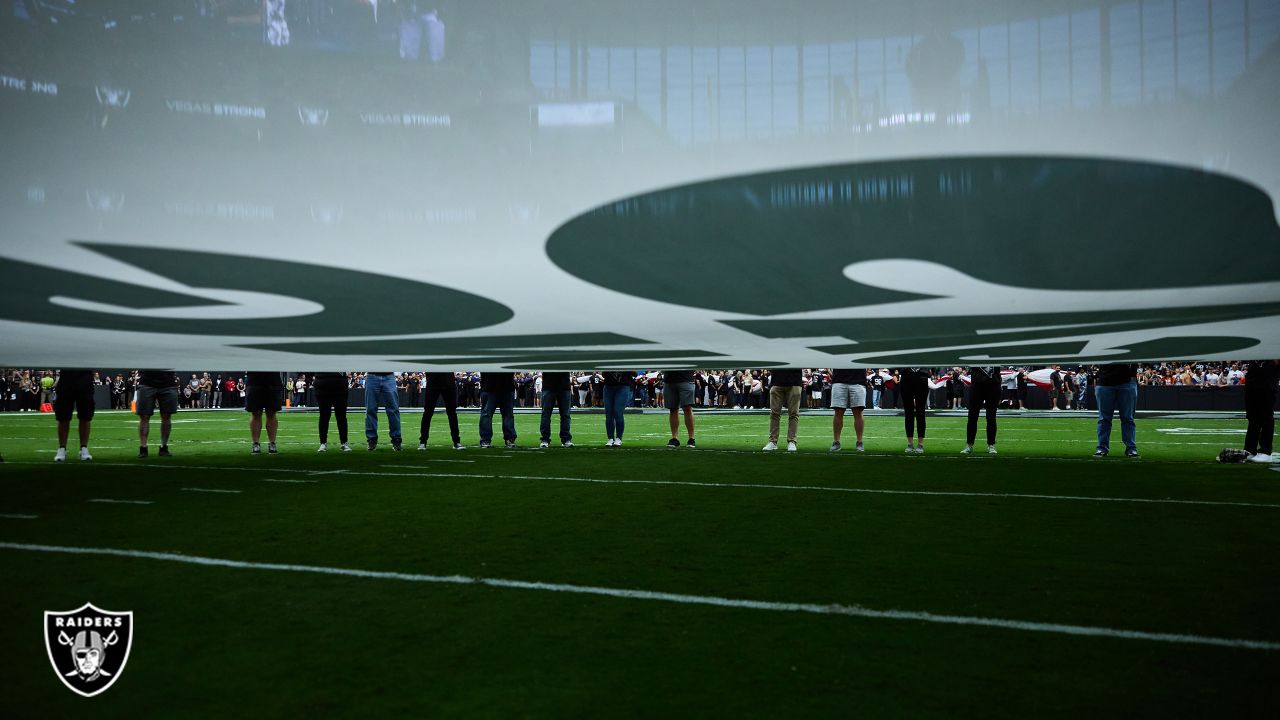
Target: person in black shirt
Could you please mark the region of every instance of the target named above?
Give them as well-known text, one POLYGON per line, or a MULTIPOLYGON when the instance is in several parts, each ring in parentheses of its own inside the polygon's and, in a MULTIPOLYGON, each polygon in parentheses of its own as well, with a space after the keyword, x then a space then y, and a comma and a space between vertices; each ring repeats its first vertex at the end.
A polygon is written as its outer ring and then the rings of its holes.
POLYGON ((480 377, 481 387, 481 408, 479 420, 480 448, 490 448, 493 435, 492 420, 495 409, 499 409, 502 416, 502 430, 506 448, 511 449, 516 448, 516 432, 514 420, 513 399, 515 387, 513 372, 482 372, 480 377))
POLYGON ((1254 462, 1267 463, 1280 461, 1280 457, 1273 454, 1274 418, 1274 408, 1277 390, 1277 360, 1260 360, 1248 362, 1245 379, 1245 409, 1248 424, 1245 439, 1245 451, 1250 454, 1250 460, 1254 462))
POLYGON ((1015 383, 1017 407, 1020 410, 1026 410, 1026 402, 1028 395, 1028 380, 1025 368, 1019 368, 1016 377, 1015 383))
POLYGON ((551 431, 551 415, 554 408, 559 410, 559 436, 563 447, 573 447, 571 429, 572 379, 570 372, 543 372, 542 377, 542 388, 540 398, 541 411, 540 428, 540 449, 550 447, 551 431))
POLYGON ((430 427, 437 402, 443 400, 452 439, 452 447, 457 451, 465 448, 461 443, 457 408, 458 404, 457 387, 454 374, 450 372, 431 372, 426 374, 424 386, 425 390, 423 412, 420 428, 419 450, 425 450, 428 442, 430 427))
POLYGON ((1062 376, 1060 372, 1059 367, 1055 365, 1052 369, 1049 380, 1050 384, 1049 393, 1049 402, 1051 411, 1055 411, 1059 410, 1058 401, 1059 396, 1062 394, 1063 386, 1062 376))
POLYGON ((836 452, 841 450, 841 439, 846 409, 854 413, 854 424, 856 435, 856 452, 864 452, 863 442, 864 424, 863 411, 866 405, 867 373, 866 369, 833 369, 831 377, 832 385, 832 395, 831 406, 834 410, 833 425, 833 443, 829 451, 836 452))
POLYGON ((139 436, 140 444, 138 458, 148 457, 148 443, 150 418, 158 405, 161 418, 161 443, 158 454, 162 457, 171 457, 168 445, 171 428, 171 418, 177 411, 179 402, 176 376, 172 370, 143 370, 138 373, 136 413, 139 417, 139 436))
POLYGON ((996 445, 996 437, 997 431, 996 416, 1000 398, 1002 381, 999 367, 989 366, 987 367, 970 367, 970 393, 966 434, 966 446, 962 453, 968 454, 972 453, 977 431, 978 415, 981 409, 985 408, 986 416, 986 434, 989 454, 997 454, 996 445))
POLYGON ((1095 395, 1098 403, 1097 444, 1094 457, 1104 457, 1108 454, 1113 415, 1117 409, 1121 417, 1122 439, 1126 448, 1126 457, 1137 458, 1139 454, 1136 445, 1136 427, 1134 419, 1138 391, 1136 377, 1137 366, 1133 364, 1114 364, 1102 366, 1095 388, 1095 395))
POLYGON ((348 426, 347 415, 349 386, 347 373, 342 372, 321 372, 312 374, 312 386, 320 412, 318 429, 320 442, 318 452, 327 452, 328 431, 331 416, 335 417, 338 430, 341 450, 346 453, 351 451, 348 441, 348 426))
POLYGON ((62 369, 59 374, 55 389, 54 408, 59 446, 54 458, 55 462, 64 462, 66 458, 66 444, 68 439, 73 409, 78 419, 78 430, 80 445, 78 458, 83 461, 92 460, 88 447, 92 421, 95 409, 93 372, 85 370, 72 370, 62 369))
POLYGON ((261 453, 260 439, 263 426, 262 415, 266 413, 266 426, 268 437, 268 453, 273 454, 277 453, 276 443, 278 424, 278 412, 282 404, 282 397, 285 387, 280 372, 248 372, 246 383, 246 399, 245 408, 251 415, 249 426, 252 441, 251 454, 261 453))
POLYGON ((929 389, 930 371, 925 368, 899 368, 895 370, 901 379, 897 386, 903 402, 907 444, 906 453, 923 454, 926 428, 925 410, 929 389), (913 436, 918 436, 918 445, 913 440, 913 436))
POLYGON ((606 446, 621 447, 625 424, 625 408, 631 405, 633 392, 634 373, 629 371, 603 373, 605 420, 607 439, 606 446))

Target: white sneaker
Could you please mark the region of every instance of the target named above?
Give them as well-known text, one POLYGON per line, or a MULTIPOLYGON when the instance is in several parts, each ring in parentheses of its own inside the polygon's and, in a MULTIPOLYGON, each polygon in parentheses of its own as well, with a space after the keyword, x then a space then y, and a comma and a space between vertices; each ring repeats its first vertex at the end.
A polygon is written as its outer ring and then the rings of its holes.
MULTIPOLYGON (((1268 454, 1258 453, 1249 458, 1249 462, 1262 463, 1270 463, 1274 461, 1272 455, 1268 454)), ((58 461, 57 456, 54 461, 58 461)))
POLYGON ((93 459, 87 447, 83 446, 80 449, 78 457, 80 461, 89 461, 93 459))
POLYGON ((763 447, 763 451, 775 451, 778 447, 776 442, 770 441, 763 447))
POLYGON ((905 453, 910 454, 914 454, 915 452, 915 448, 913 444, 908 444, 905 450, 905 453))
POLYGON ((426 451, 427 447, 425 443, 419 443, 417 450, 422 451, 426 451))
POLYGON ((617 447, 621 447, 623 443, 622 438, 618 437, 620 438, 615 438, 614 442, 614 446, 617 447))
POLYGON ((608 438, 606 442, 606 447, 613 447, 614 445, 614 439, 612 438, 608 438))
POLYGON ((348 443, 342 443, 341 446, 341 451, 344 452, 351 452, 351 448, 348 443))
POLYGON ((788 442, 787 449, 788 452, 797 452, 797 446, 795 442, 788 442))
POLYGON ((924 454, 925 450, 925 449, 922 443, 916 446, 915 453, 918 454, 924 454))
POLYGON ((861 453, 865 451, 864 444, 861 442, 857 442, 855 445, 855 452, 861 453))
POLYGON ((327 443, 321 443, 316 451, 322 453, 327 451, 327 443))
POLYGON ((574 446, 572 442, 570 441, 564 441, 566 442, 562 442, 562 448, 573 448, 574 446))
POLYGON ((66 448, 58 448, 55 454, 54 462, 65 462, 67 457, 66 448))
POLYGON ((966 447, 960 452, 963 454, 967 455, 971 454, 973 450, 972 445, 966 445, 966 447))
POLYGON ((546 449, 550 446, 548 442, 544 441, 543 441, 539 443, 539 448, 542 449, 546 449))
POLYGON ((989 445, 987 450, 988 454, 994 455, 998 454, 996 447, 994 444, 989 445))

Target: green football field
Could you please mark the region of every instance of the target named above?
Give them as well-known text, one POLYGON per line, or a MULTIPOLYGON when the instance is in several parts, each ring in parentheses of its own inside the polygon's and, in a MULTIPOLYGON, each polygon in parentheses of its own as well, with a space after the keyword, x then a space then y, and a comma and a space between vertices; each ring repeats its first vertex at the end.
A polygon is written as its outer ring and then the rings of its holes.
POLYGON ((445 417, 437 415, 430 451, 416 452, 418 415, 406 414, 406 450, 397 454, 385 443, 373 454, 363 449, 362 413, 352 413, 354 453, 316 453, 316 414, 283 415, 280 455, 250 456, 243 412, 183 412, 174 427, 171 458, 152 457, 136 460, 136 420, 124 413, 100 413, 94 423, 94 461, 53 464, 54 426, 51 416, 0 415, 0 718, 100 717, 769 716, 1276 716, 1280 711, 1280 474, 1263 465, 1217 465, 1218 449, 1242 446, 1244 420, 1169 416, 1139 419, 1140 460, 1123 459, 1117 422, 1111 458, 1094 460, 1092 418, 1001 415, 1000 455, 963 457, 963 418, 930 416, 927 455, 905 456, 900 416, 869 417, 866 454, 853 454, 851 421, 843 453, 830 455, 830 415, 804 414, 798 453, 764 453, 766 416, 698 414, 698 449, 667 450, 666 415, 629 415, 625 447, 604 449, 603 415, 577 415, 574 449, 536 450, 537 416, 518 415, 519 450, 478 450, 475 413, 462 415, 465 452, 445 449, 445 417), (72 610, 84 604, 134 613, 135 635, 126 669, 112 688, 92 700, 75 696, 55 676, 44 647, 42 612, 72 610))

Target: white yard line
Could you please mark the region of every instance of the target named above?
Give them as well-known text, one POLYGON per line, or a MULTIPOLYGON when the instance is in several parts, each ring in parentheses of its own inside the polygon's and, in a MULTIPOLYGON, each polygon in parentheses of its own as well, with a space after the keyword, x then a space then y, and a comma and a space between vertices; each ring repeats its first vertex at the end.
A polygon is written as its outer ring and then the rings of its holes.
POLYGON ((0 518, 7 519, 30 520, 37 519, 39 515, 5 513, 0 513, 0 518))
POLYGON ((180 488, 181 491, 211 493, 238 494, 242 492, 241 490, 225 489, 199 488, 189 487, 180 488))
POLYGON ((108 499, 110 498, 94 498, 89 500, 86 502, 97 503, 125 504, 144 505, 154 504, 154 501, 136 500, 108 499))
POLYGON ((0 549, 62 554, 108 556, 163 561, 210 567, 304 573, 408 582, 479 586, 530 591, 553 592, 737 609, 847 616, 878 620, 893 620, 981 627, 1076 636, 1148 641, 1270 651, 1280 650, 1280 642, 1174 633, 1139 631, 1103 627, 931 613, 922 611, 878 610, 855 605, 820 603, 780 602, 656 591, 455 575, 437 575, 292 564, 253 562, 169 553, 108 548, 89 548, 0 542, 0 549))
POLYGON ((495 475, 452 473, 364 473, 356 472, 351 475, 371 475, 468 478, 480 479, 561 481, 598 484, 673 485, 718 488, 769 489, 823 492, 930 496, 976 497, 1090 502, 1101 502, 1253 507, 1260 508, 1280 508, 1280 504, 1253 503, 1229 501, 1186 500, 1164 498, 1128 498, 1017 493, 1003 493, 960 491, 899 490, 870 488, 740 483, 721 483, 692 481, 613 479, 553 476, 495 475))
POLYGON ((261 480, 265 482, 301 484, 305 483, 315 483, 319 482, 315 480, 293 479, 265 478, 261 480))

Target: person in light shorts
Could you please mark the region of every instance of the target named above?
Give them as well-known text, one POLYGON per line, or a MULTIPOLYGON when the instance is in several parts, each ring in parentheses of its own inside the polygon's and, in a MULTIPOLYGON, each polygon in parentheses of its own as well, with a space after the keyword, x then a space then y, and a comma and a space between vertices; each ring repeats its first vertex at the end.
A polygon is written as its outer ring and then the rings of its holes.
POLYGON ((867 378, 866 369, 832 369, 832 397, 831 406, 834 410, 833 425, 833 443, 830 450, 837 453, 841 448, 841 438, 844 422, 844 415, 848 409, 854 413, 854 425, 856 436, 856 452, 863 452, 864 417, 863 412, 866 404, 867 378))

